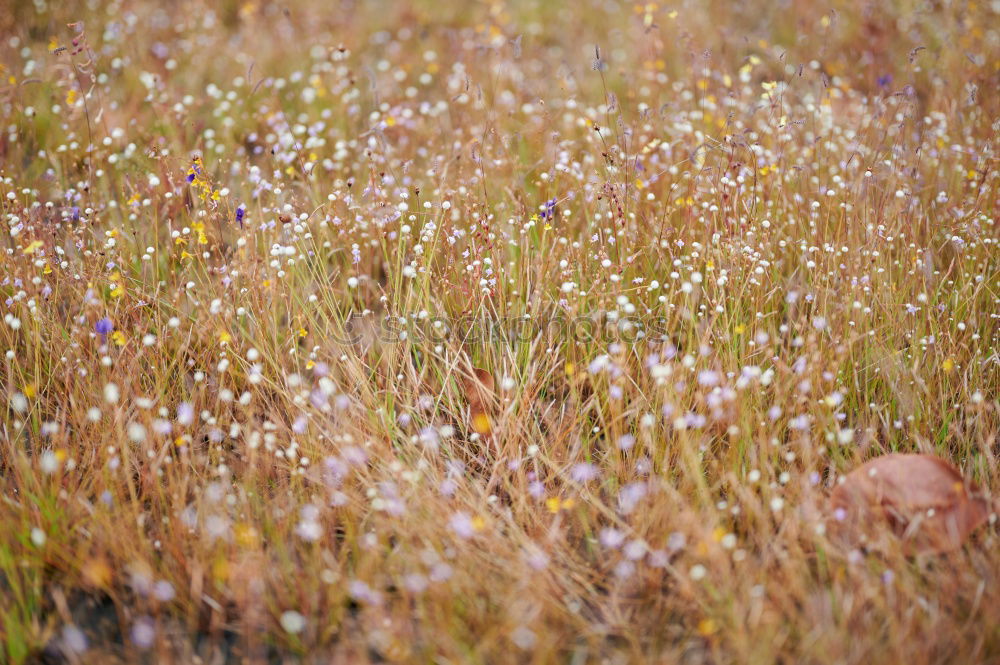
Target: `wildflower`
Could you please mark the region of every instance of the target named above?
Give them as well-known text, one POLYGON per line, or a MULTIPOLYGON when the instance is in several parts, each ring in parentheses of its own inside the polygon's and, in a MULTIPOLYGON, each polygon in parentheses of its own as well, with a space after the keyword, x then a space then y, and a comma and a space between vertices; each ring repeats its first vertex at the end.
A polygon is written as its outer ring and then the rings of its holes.
POLYGON ((625 434, 618 439, 617 446, 619 450, 626 451, 630 450, 634 446, 635 442, 635 437, 631 434, 625 434))
POLYGON ((546 500, 546 506, 550 513, 556 514, 562 510, 567 510, 572 508, 575 504, 574 498, 562 499, 559 497, 552 497, 546 500))
POLYGON ((599 534, 599 540, 602 546, 611 549, 615 549, 622 545, 625 539, 625 534, 617 529, 610 527, 608 527, 601 530, 599 534))
POLYGON ((619 504, 619 508, 623 514, 627 514, 633 511, 640 501, 647 494, 647 485, 643 482, 634 482, 626 485, 620 490, 618 498, 619 504))
POLYGON ((28 410, 28 400, 26 396, 20 392, 15 392, 10 399, 10 406, 12 410, 18 413, 23 413, 28 410))
POLYGON ((651 567, 658 568, 665 568, 669 563, 669 555, 663 550, 651 550, 648 554, 648 563, 651 567))
POLYGON ((308 504, 300 510, 301 520, 295 530, 296 534, 301 538, 307 542, 316 542, 322 537, 323 529, 319 521, 319 510, 315 505, 308 504))
POLYGON ((130 633, 131 641, 140 649, 145 650, 150 648, 155 640, 156 632, 155 626, 151 618, 143 616, 137 619, 132 626, 130 633))
POLYGON ((95 330, 100 336, 101 334, 102 343, 106 341, 107 335, 111 333, 114 328, 113 323, 110 318, 104 317, 97 321, 95 325, 95 330))
POLYGON ((477 532, 477 525, 472 518, 466 513, 460 512, 454 514, 449 521, 449 526, 454 533, 459 537, 465 539, 471 538, 477 532))
POLYGON ((481 411, 475 412, 472 417, 472 427, 475 432, 482 435, 487 435, 492 431, 490 420, 487 414, 481 411))
POLYGON ((686 546, 686 535, 680 532, 674 532, 669 535, 667 543, 667 547, 670 552, 676 552, 682 549, 686 546))
POLYGON ((590 463, 579 463, 571 467, 570 476, 576 483, 584 484, 597 478, 599 474, 596 466, 590 463))
POLYGON ((411 573, 403 577, 403 587, 412 593, 421 593, 426 590, 428 583, 427 577, 418 573, 411 573))
POLYGON ((373 605, 378 605, 381 601, 381 595, 364 582, 360 580, 352 580, 348 586, 348 593, 354 600, 366 602, 373 605))
POLYGON ((429 576, 430 580, 434 582, 443 582, 449 579, 453 573, 453 569, 449 564, 442 562, 437 562, 431 569, 429 576))
POLYGON ((160 580, 153 585, 153 594, 160 602, 170 602, 175 596, 175 591, 173 585, 169 582, 165 580, 160 580))
POLYGON ((137 422, 130 422, 127 427, 127 433, 130 439, 135 443, 140 443, 144 441, 147 435, 147 431, 143 425, 137 422))
POLYGON ((293 610, 288 610, 283 612, 280 618, 280 624, 285 631, 291 634, 296 634, 300 633, 305 629, 306 621, 302 614, 293 610))
POLYGON ((534 570, 544 570, 548 565, 549 561, 549 557, 538 545, 531 544, 525 548, 524 557, 527 564, 534 570))
POLYGON ((186 179, 188 183, 192 183, 200 176, 201 172, 201 159, 196 157, 192 162, 192 166, 188 170, 186 179))
POLYGON ((62 647, 67 650, 78 654, 85 652, 88 648, 88 642, 84 633, 77 626, 68 623, 62 630, 61 643, 62 647))
POLYGON ((642 540, 634 540, 627 543, 623 549, 623 553, 627 559, 636 560, 643 558, 646 554, 648 550, 648 546, 646 542, 642 540))
POLYGON ((524 626, 520 626, 511 633, 511 641, 519 648, 523 650, 527 650, 532 648, 535 645, 537 637, 533 631, 524 626))
POLYGON ((241 229, 243 228, 243 222, 246 210, 245 205, 241 204, 236 208, 235 218, 241 229))
POLYGON ((181 402, 177 408, 177 423, 183 426, 188 426, 194 421, 194 409, 191 403, 187 402, 181 402))
POLYGON ((554 216, 557 199, 554 198, 550 200, 545 202, 543 211, 540 217, 544 220, 551 220, 554 216))

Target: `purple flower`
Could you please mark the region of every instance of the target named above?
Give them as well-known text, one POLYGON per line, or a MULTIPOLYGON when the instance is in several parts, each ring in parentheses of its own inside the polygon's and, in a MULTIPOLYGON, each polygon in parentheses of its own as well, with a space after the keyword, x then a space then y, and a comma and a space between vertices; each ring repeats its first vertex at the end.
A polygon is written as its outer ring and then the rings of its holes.
POLYGON ((241 229, 243 226, 243 222, 246 210, 245 205, 241 204, 237 208, 235 218, 241 229))
POLYGON ((544 210, 541 216, 542 219, 546 220, 550 220, 553 218, 557 201, 554 197, 553 199, 546 201, 544 205, 544 210))
POLYGON ((892 82, 893 78, 891 74, 885 74, 877 77, 877 83, 878 87, 883 88, 887 88, 892 82))
POLYGON ((453 515, 449 521, 449 526, 460 538, 467 539, 472 537, 475 533, 475 526, 470 516, 466 513, 462 512, 458 512, 453 515))
POLYGON ((193 405, 188 402, 181 402, 177 408, 177 422, 183 426, 190 425, 193 421, 195 415, 193 405))
POLYGON ((156 636, 156 628, 151 618, 144 616, 136 620, 131 629, 131 638, 133 643, 139 648, 143 650, 149 649, 152 646, 156 636))
POLYGON ((590 463, 578 463, 571 468, 570 472, 570 476, 575 482, 583 484, 593 480, 597 478, 599 474, 597 467, 590 463))
POLYGON ((617 444, 619 449, 625 451, 630 450, 634 446, 635 442, 635 437, 630 434, 623 434, 618 440, 617 444))
POLYGON ((102 342, 106 340, 107 335, 111 333, 114 329, 114 325, 110 318, 104 317, 97 321, 95 325, 95 331, 101 336, 102 342))
POLYGON ((605 548, 614 549, 620 546, 625 541, 625 534, 614 528, 608 527, 601 530, 599 534, 599 541, 605 548))

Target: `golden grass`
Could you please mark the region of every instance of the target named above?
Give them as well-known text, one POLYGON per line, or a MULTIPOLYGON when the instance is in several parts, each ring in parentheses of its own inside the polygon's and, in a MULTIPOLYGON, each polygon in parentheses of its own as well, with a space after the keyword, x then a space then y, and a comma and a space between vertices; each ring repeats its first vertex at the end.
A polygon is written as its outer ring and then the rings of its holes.
POLYGON ((985 489, 999 487, 997 92, 1000 36, 996 3, 819 3, 407 2, 36 3, 0 10, 0 199, 4 220, 0 378, 6 395, 0 434, 0 634, 5 662, 864 663, 983 663, 1000 661, 1000 549, 995 516, 958 552, 908 557, 903 546, 854 550, 827 539, 828 497, 839 476, 889 450, 936 453, 985 489))

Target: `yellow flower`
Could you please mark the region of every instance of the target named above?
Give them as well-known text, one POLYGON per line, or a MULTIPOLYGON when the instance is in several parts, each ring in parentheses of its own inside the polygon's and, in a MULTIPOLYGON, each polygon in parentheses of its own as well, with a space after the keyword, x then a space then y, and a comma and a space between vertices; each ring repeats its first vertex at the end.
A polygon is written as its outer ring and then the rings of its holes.
POLYGON ((474 431, 482 435, 490 434, 491 430, 491 425, 490 420, 486 413, 482 412, 476 412, 472 418, 472 427, 474 431))
POLYGON ((124 346, 126 342, 126 338, 122 332, 116 330, 111 334, 111 338, 117 346, 124 346))
POLYGON ((258 544, 259 538, 257 530, 251 525, 243 523, 238 523, 234 528, 234 536, 236 541, 240 546, 248 548, 254 547, 258 544))
POLYGON ((549 511, 554 514, 559 512, 561 510, 567 510, 571 508, 575 505, 575 500, 572 498, 562 499, 559 497, 552 497, 546 500, 546 506, 549 511))

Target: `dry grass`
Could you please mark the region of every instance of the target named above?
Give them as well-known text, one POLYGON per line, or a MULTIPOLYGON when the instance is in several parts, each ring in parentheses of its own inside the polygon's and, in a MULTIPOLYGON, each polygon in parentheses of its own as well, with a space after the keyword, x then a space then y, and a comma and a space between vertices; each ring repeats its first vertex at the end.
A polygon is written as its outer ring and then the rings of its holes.
POLYGON ((0 9, 0 198, 4 219, 0 377, 5 399, 0 434, 0 629, 6 662, 801 663, 982 663, 1000 661, 1000 549, 995 515, 959 552, 909 558, 901 546, 846 548, 826 538, 828 494, 840 475, 884 451, 935 452, 985 488, 1000 488, 998 391, 998 3, 774 3, 340 2, 13 2, 0 9))

